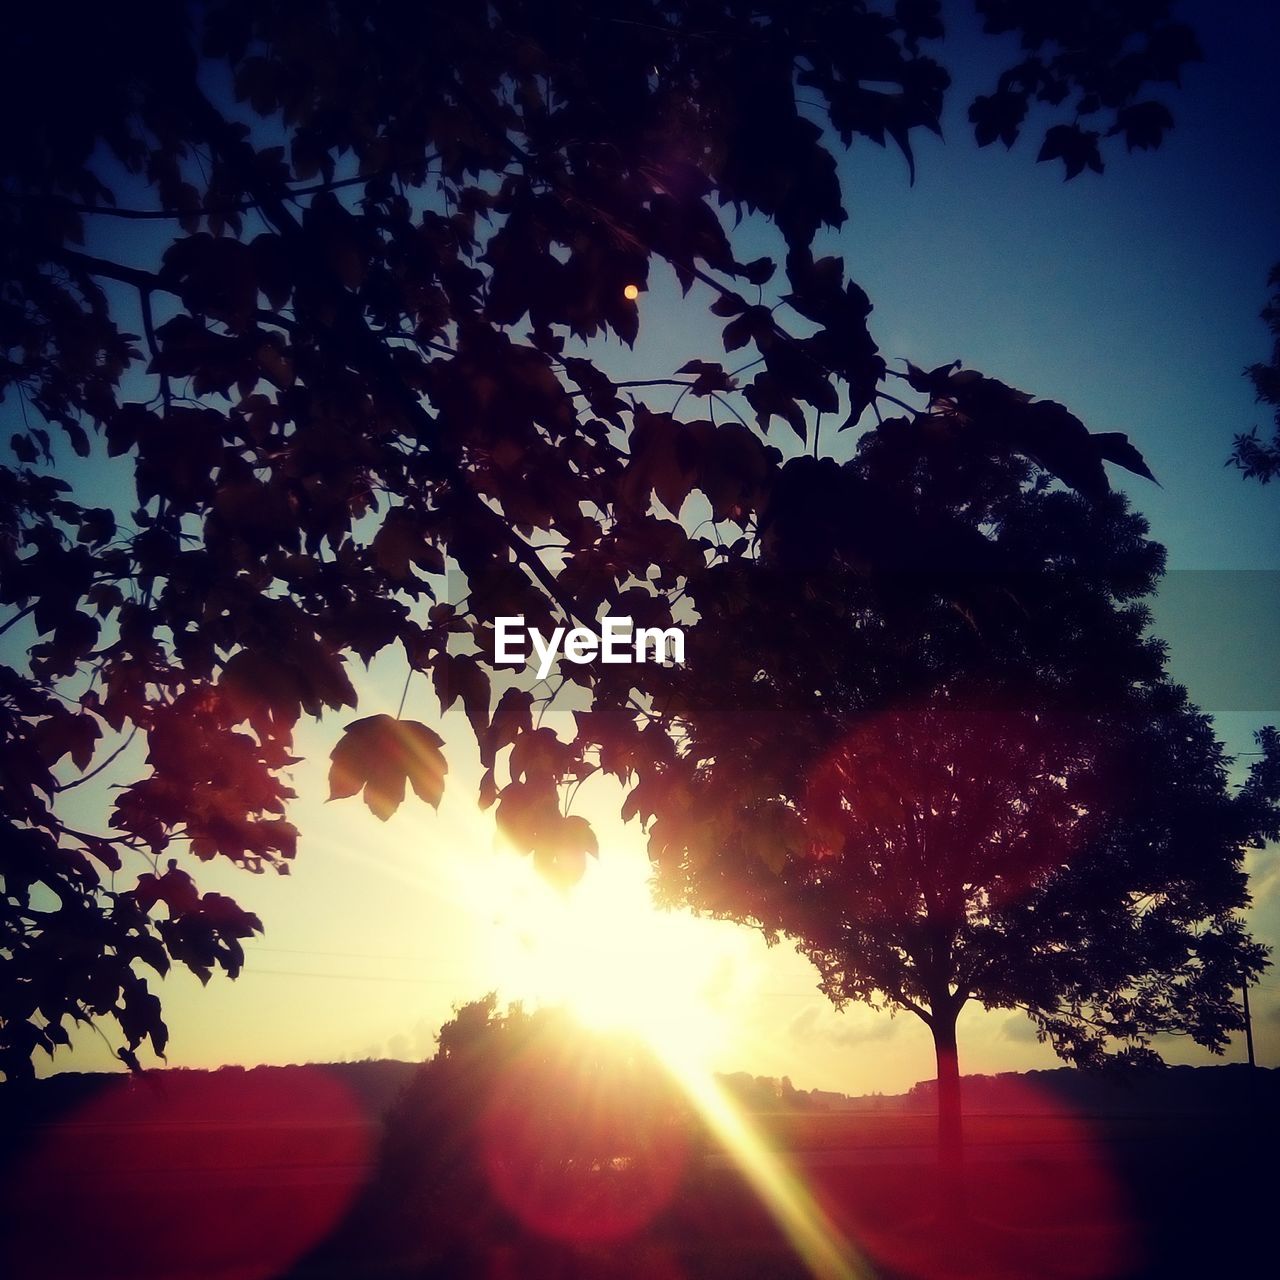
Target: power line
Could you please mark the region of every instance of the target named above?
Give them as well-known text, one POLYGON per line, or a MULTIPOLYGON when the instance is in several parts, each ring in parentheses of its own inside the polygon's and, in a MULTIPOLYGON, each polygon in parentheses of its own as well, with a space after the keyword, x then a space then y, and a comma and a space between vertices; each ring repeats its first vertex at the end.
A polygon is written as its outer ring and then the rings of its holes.
MULTIPOLYGON (((417 977, 408 975, 341 973, 266 968, 255 966, 246 966, 242 973, 342 981, 346 980, 380 982, 395 982, 421 985, 452 986, 468 981, 464 975, 447 978, 417 977)), ((819 999, 821 994, 816 991, 764 991, 755 993, 756 998, 819 999)), ((377 959, 393 959, 398 957, 363 955, 359 953, 313 952, 295 949, 271 948, 253 948, 262 951, 272 950, 289 954, 309 955, 344 956, 377 959)), ((408 957, 414 959, 423 959, 423 957, 408 957)))
POLYGON ((376 960, 407 961, 430 963, 432 958, 426 955, 418 954, 373 953, 285 948, 257 945, 245 946, 246 952, 266 952, 281 954, 376 960))
POLYGON ((242 971, 244 975, 286 976, 291 977, 342 981, 346 980, 380 982, 391 982, 421 985, 450 986, 455 987, 465 979, 455 978, 434 978, 387 974, 324 973, 312 971, 282 970, 256 967, 247 967, 242 971))

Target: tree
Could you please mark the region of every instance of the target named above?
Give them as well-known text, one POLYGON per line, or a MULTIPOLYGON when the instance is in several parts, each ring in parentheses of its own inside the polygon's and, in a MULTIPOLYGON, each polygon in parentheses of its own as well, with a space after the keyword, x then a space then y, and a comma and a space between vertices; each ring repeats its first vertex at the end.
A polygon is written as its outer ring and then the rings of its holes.
POLYGON ((1275 409, 1275 431, 1269 443, 1259 437, 1258 427, 1236 435, 1230 464, 1238 468, 1245 476, 1266 484, 1280 473, 1280 262, 1270 272, 1268 284, 1276 291, 1261 314, 1273 337, 1272 353, 1269 362, 1254 362, 1244 372, 1253 384, 1258 401, 1275 409))
MULTIPOLYGON (((534 726, 531 709, 551 694, 494 673, 492 619, 518 613, 538 627, 614 612, 665 626, 678 595, 722 558, 749 559, 783 452, 765 441, 773 424, 818 447, 815 415, 836 413, 849 427, 890 399, 887 367, 868 331, 869 299, 834 259, 813 260, 814 233, 844 221, 834 142, 891 141, 913 166, 912 136, 937 127, 949 76, 921 44, 943 34, 936 2, 904 0, 882 13, 865 3, 695 0, 473 5, 222 0, 186 7, 146 0, 125 7, 33 5, 9 20, 10 69, 0 90, 12 137, 0 163, 0 377, 15 464, 0 468, 0 626, 21 655, 0 671, 0 798, 5 816, 0 1071, 28 1072, 33 1053, 66 1044, 71 1023, 117 1022, 129 1065, 144 1041, 163 1054, 167 1032, 144 971, 238 972, 258 920, 226 897, 201 892, 190 870, 208 858, 284 873, 298 846, 284 779, 298 721, 355 706, 350 664, 399 645, 409 672, 431 677, 442 710, 462 702, 487 767, 480 794, 512 841, 568 881, 594 848, 587 823, 565 811, 568 787, 595 770, 644 784, 671 766, 676 750, 652 701, 666 677, 577 667, 580 734, 570 743, 534 726), (603 343, 636 341, 653 264, 720 321, 739 370, 700 358, 649 382, 611 376, 603 343), (741 262, 727 210, 762 215, 779 233, 779 251, 741 262), (95 777, 114 786, 111 816, 97 825, 71 817, 72 791, 95 777), (667 384, 707 412, 691 422, 653 407, 667 384), (692 494, 711 536, 678 517, 692 494)), ((979 143, 1014 143, 1033 104, 1048 113, 1040 160, 1100 171, 1105 145, 1156 146, 1171 119, 1147 88, 1176 81, 1196 42, 1159 1, 1060 5, 978 0, 989 32, 1021 34, 1020 58, 970 110, 979 143)), ((407 790, 436 803, 447 768, 438 732, 423 721, 374 714, 352 724, 335 752, 332 789, 388 817, 407 790)), ((1105 487, 1101 458, 1141 466, 1133 451, 1055 412, 1026 414, 999 447, 1061 462, 1067 482, 1105 487)))
POLYGON ((545 1008, 529 1013, 517 1006, 500 1013, 492 995, 460 1007, 440 1031, 438 1053, 416 1070, 387 1116, 375 1176, 331 1247, 331 1260, 354 1270, 373 1256, 435 1275, 475 1275, 499 1250, 515 1253, 528 1273, 552 1270, 538 1256, 551 1244, 607 1244, 646 1228, 676 1191, 697 1121, 672 1078, 644 1044, 586 1030, 563 1010, 545 1008))
POLYGON ((1243 1021, 1234 995, 1264 967, 1266 949, 1249 939, 1239 914, 1248 902, 1243 853, 1280 833, 1280 740, 1267 729, 1247 784, 1233 792, 1211 722, 1166 675, 1164 646, 1145 632, 1151 617, 1142 602, 1163 572, 1163 553, 1121 495, 1075 493, 1052 481, 1042 465, 978 447, 965 405, 1012 394, 987 380, 948 370, 911 376, 931 398, 925 411, 868 433, 851 463, 792 459, 775 485, 759 560, 709 575, 698 603, 701 616, 719 616, 718 636, 768 637, 746 652, 708 639, 672 700, 683 738, 679 763, 655 789, 678 793, 681 805, 655 805, 650 844, 666 897, 788 937, 817 966, 823 990, 838 1007, 853 999, 920 1017, 937 1050, 940 1155, 953 1178, 961 1160, 961 1107, 956 1024, 965 1005, 1024 1010, 1063 1059, 1098 1066, 1116 1046, 1127 1061, 1152 1062, 1154 1034, 1185 1034, 1217 1053, 1243 1021), (859 526, 870 518, 895 552, 868 567, 859 526))

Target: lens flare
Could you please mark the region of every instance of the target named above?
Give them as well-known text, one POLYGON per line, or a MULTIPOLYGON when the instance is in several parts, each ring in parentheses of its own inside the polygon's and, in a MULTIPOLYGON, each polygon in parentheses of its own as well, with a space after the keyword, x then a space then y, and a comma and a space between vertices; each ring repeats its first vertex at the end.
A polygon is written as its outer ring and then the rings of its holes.
POLYGON ((873 1274, 812 1194, 801 1176, 763 1137, 710 1073, 677 1070, 677 1080, 705 1123, 718 1138, 816 1280, 870 1280, 873 1274))
POLYGON ((655 1061, 639 1044, 600 1034, 555 1027, 553 1034, 539 1037, 501 1071, 487 1103, 481 1129, 482 1159, 491 1189, 508 1210, 537 1234, 580 1244, 603 1243, 634 1236, 650 1224, 675 1195, 684 1169, 687 1148, 685 1122, 669 1082, 655 1061))
POLYGON ((108 1274, 133 1280, 264 1280, 282 1273, 332 1230, 355 1199, 369 1173, 376 1127, 358 1099, 336 1075, 316 1067, 207 1073, 166 1072, 140 1078, 114 1078, 90 1101, 45 1132, 0 1188, 16 1229, 7 1237, 3 1261, 14 1280, 68 1280, 108 1274))
MULTIPOLYGON (((563 1005, 586 1027, 636 1037, 655 1055, 702 1122, 726 1150, 817 1280, 862 1280, 871 1273, 786 1159, 769 1144, 717 1082, 712 1069, 717 1050, 726 1042, 736 1000, 745 998, 751 978, 744 933, 733 926, 656 908, 649 893, 647 864, 608 854, 591 865, 580 883, 565 893, 539 879, 526 860, 507 856, 502 875, 486 880, 490 901, 497 897, 497 965, 505 997, 532 1005, 563 1005)), ((544 1232, 562 1236, 589 1231, 583 1214, 567 1213, 564 1201, 539 1196, 527 1168, 526 1149, 557 1149, 549 1134, 523 1146, 515 1113, 498 1093, 492 1134, 503 1135, 492 1177, 526 1222, 541 1221, 544 1232)), ((635 1173, 637 1202, 649 1217, 670 1189, 658 1174, 672 1167, 674 1156, 646 1163, 648 1183, 635 1173)), ((625 1220, 602 1212, 599 1222, 612 1238, 625 1233, 625 1220)), ((596 1171, 592 1194, 605 1184, 596 1171)))

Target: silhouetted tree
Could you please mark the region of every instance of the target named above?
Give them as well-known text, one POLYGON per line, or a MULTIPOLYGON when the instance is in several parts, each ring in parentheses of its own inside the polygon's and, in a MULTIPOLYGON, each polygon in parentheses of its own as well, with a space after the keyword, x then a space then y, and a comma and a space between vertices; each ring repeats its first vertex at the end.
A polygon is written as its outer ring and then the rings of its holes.
POLYGON ((1116 493, 1085 497, 1052 481, 1042 465, 982 448, 963 409, 966 396, 1006 395, 961 372, 911 376, 931 396, 927 410, 870 432, 849 464, 799 458, 784 465, 765 513, 762 556, 705 577, 697 605, 715 633, 690 647, 696 661, 672 683, 671 707, 681 751, 665 776, 635 788, 629 806, 651 824, 650 846, 665 897, 793 939, 821 974, 821 987, 838 1007, 853 999, 914 1014, 929 1027, 937 1054, 940 1153, 952 1175, 960 1168, 961 1114, 956 1025, 965 1005, 1024 1010, 1059 1054, 1076 1065, 1098 1065, 1110 1047, 1136 1062, 1153 1058, 1152 1036, 1184 1033, 1217 1053, 1243 1021, 1234 996, 1265 964, 1265 949, 1248 938, 1239 913, 1248 903, 1243 853, 1280 833, 1280 742, 1270 729, 1246 785, 1233 791, 1211 722, 1169 678, 1143 602, 1163 570, 1163 550, 1148 540, 1146 523, 1116 493), (865 521, 873 521, 885 551, 870 564, 862 553, 865 521))
MULTIPOLYGON (((912 166, 912 135, 937 129, 949 76, 921 44, 942 34, 938 3, 905 0, 882 11, 846 0, 417 3, 141 0, 127 6, 31 4, 7 15, 0 187, 0 383, 15 465, 0 468, 0 627, 30 655, 0 669, 0 788, 5 866, 0 948, 0 1071, 27 1072, 32 1053, 67 1043, 70 1024, 115 1019, 128 1063, 144 1040, 163 1053, 167 1033, 144 970, 237 973, 257 919, 225 897, 203 892, 171 853, 284 872, 297 849, 284 779, 298 720, 356 705, 348 664, 394 646, 472 721, 486 771, 480 795, 513 841, 562 880, 579 874, 594 837, 561 803, 566 786, 596 770, 659 777, 674 751, 651 702, 660 670, 569 669, 587 701, 573 743, 532 725, 535 691, 515 683, 494 704, 492 619, 517 613, 541 629, 610 612, 665 626, 677 596, 715 561, 747 558, 782 455, 764 441, 775 419, 806 444, 824 412, 852 425, 887 396, 886 365, 868 331, 869 299, 833 259, 812 260, 814 233, 846 220, 832 145, 892 141, 912 166), (653 380, 618 380, 591 341, 636 341, 651 264, 663 262, 699 310, 709 306, 740 369, 697 357, 653 380), (776 228, 783 251, 742 262, 725 212, 759 214, 776 228), (73 818, 68 792, 110 767, 113 807, 103 823, 73 818), (688 422, 651 407, 668 383, 707 413, 688 422), (677 518, 693 493, 699 520, 677 518)), ((978 0, 989 31, 1020 33, 1019 59, 971 109, 978 142, 1014 144, 1033 105, 1048 121, 1039 158, 1098 171, 1106 139, 1154 147, 1171 119, 1147 88, 1174 82, 1197 46, 1160 0, 1055 5, 978 0)), ((357 793, 384 819, 406 792, 437 803, 446 775, 440 735, 423 722, 364 716, 334 752, 333 795, 357 793)), ((1070 483, 1105 489, 1101 458, 1141 466, 1135 454, 1050 406, 983 426, 1002 451, 1038 457, 1070 483)))
POLYGON ((666 1206, 681 1180, 695 1122, 677 1086, 652 1053, 639 1043, 585 1029, 562 1009, 499 1009, 492 995, 461 1007, 440 1031, 438 1053, 416 1071, 388 1114, 375 1177, 329 1252, 357 1267, 373 1256, 413 1274, 472 1276, 492 1269, 494 1256, 509 1253, 521 1273, 542 1274, 541 1256, 559 1246, 604 1245, 645 1230, 666 1206))
POLYGON ((1275 410, 1275 429, 1270 443, 1261 439, 1257 427, 1236 436, 1230 462, 1250 478, 1258 479, 1264 485, 1280 473, 1280 262, 1271 271, 1267 282, 1275 291, 1261 314, 1271 333, 1273 340, 1270 361, 1252 363, 1244 372, 1254 386, 1258 402, 1269 406, 1275 410))

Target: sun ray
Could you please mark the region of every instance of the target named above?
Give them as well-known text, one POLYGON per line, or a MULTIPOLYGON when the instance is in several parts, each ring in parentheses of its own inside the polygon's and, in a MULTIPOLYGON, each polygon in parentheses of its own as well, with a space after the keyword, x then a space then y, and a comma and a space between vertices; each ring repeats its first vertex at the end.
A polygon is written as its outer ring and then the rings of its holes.
POLYGON ((816 1280, 869 1280, 874 1274, 815 1199, 800 1174, 766 1140, 712 1074, 667 1063, 685 1093, 711 1131, 719 1139, 816 1280))
POLYGON ((708 1064, 727 1041, 736 1006, 745 998, 753 975, 748 939, 732 926, 654 907, 647 887, 648 867, 636 859, 610 854, 592 863, 582 881, 567 892, 548 885, 526 861, 499 854, 501 872, 488 877, 485 885, 490 923, 490 971, 499 977, 502 997, 531 1005, 564 1005, 589 1027, 637 1035, 667 1059, 708 1064))
POLYGON ((489 878, 485 887, 495 924, 495 967, 502 977, 503 996, 533 1005, 562 1005, 589 1027, 629 1034, 643 1040, 665 1066, 703 1122, 722 1145, 817 1280, 864 1280, 872 1273, 808 1189, 802 1176, 765 1138, 718 1082, 711 1068, 717 1051, 726 1044, 733 1014, 751 991, 749 936, 729 925, 655 907, 649 893, 646 867, 623 857, 605 857, 590 867, 582 882, 567 892, 550 887, 524 859, 507 858, 500 875, 489 878))

